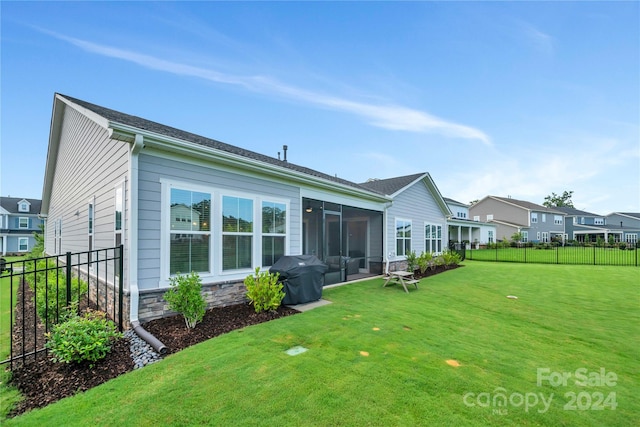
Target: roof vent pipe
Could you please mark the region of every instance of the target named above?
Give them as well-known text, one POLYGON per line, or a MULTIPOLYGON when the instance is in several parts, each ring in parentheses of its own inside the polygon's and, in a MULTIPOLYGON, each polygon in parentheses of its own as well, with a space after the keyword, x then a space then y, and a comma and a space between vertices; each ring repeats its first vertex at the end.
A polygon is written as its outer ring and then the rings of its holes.
POLYGON ((287 162, 287 153, 288 147, 287 145, 283 145, 284 158, 283 159, 284 162, 287 162))

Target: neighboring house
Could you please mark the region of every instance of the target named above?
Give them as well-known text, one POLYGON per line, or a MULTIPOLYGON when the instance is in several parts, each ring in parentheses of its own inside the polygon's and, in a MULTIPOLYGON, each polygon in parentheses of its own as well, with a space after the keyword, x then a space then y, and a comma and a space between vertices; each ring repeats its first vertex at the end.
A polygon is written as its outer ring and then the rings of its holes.
POLYGON ((39 217, 41 205, 41 201, 37 199, 33 199, 6 197, 0 197, 0 249, 2 255, 13 254, 22 254, 31 250, 36 243, 33 233, 41 233, 40 225, 44 222, 39 217))
POLYGON ((203 292, 210 306, 237 303, 245 299, 244 278, 258 268, 266 270, 282 255, 313 254, 332 267, 325 277, 325 284, 381 273, 384 262, 402 262, 404 258, 396 248, 423 250, 427 244, 437 248, 446 246, 446 234, 441 231, 449 212, 428 174, 420 174, 391 193, 377 189, 375 185, 361 185, 300 166, 280 160, 56 93, 54 97, 49 144, 43 190, 42 214, 46 219, 45 246, 48 255, 113 247, 122 243, 124 248, 125 317, 130 321, 146 321, 166 315, 167 308, 162 296, 169 286, 169 278, 179 272, 197 271, 203 282, 203 292), (435 227, 437 237, 427 241, 423 233, 427 225, 435 227), (401 223, 402 238, 396 237, 396 223, 401 223))
POLYGON ((619 232, 620 240, 631 244, 637 244, 640 233, 640 212, 630 213, 614 212, 606 215, 606 223, 611 229, 619 232))
POLYGON ((489 243, 494 243, 496 240, 496 225, 482 222, 478 219, 474 221, 471 219, 468 205, 446 197, 444 199, 453 215, 447 220, 448 230, 448 237, 450 241, 463 242, 467 242, 467 249, 472 243, 476 249, 481 245, 489 243))
POLYGON ((584 211, 569 207, 554 207, 553 209, 557 210, 565 214, 565 232, 569 241, 574 240, 580 242, 584 242, 586 236, 589 236, 590 240, 595 242, 598 236, 608 239, 608 234, 606 226, 606 220, 604 216, 590 212, 584 211))
POLYGON ((485 221, 496 225, 497 231, 497 240, 510 240, 513 233, 522 233, 522 243, 531 242, 549 242, 554 238, 565 239, 564 224, 564 213, 558 210, 549 208, 526 201, 494 196, 487 196, 469 208, 469 213, 474 221, 485 221))
POLYGON ((364 187, 391 197, 392 203, 386 210, 385 243, 387 249, 385 253, 390 264, 389 270, 405 269, 406 264, 402 264, 409 252, 413 251, 418 255, 423 252, 440 253, 448 247, 447 224, 447 217, 452 214, 431 177, 428 173, 419 173, 406 176, 387 179, 372 179, 360 185, 364 187))
POLYGON ((623 242, 634 244, 638 241, 638 236, 640 233, 640 213, 620 213, 616 212, 605 216, 568 207, 557 207, 553 208, 566 214, 565 231, 569 240, 574 240, 581 243, 588 241, 594 243, 599 237, 606 242, 610 242, 611 236, 615 242, 623 242))

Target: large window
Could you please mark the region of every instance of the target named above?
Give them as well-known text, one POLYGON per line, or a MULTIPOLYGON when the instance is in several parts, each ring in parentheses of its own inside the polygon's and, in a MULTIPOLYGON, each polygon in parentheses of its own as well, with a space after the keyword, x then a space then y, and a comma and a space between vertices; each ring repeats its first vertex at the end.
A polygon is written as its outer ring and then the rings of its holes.
POLYGON ((25 238, 20 237, 19 239, 18 237, 18 251, 21 252, 27 252, 28 250, 28 243, 29 239, 25 237, 25 238))
POLYGON ((562 225, 563 223, 563 217, 560 215, 554 215, 554 224, 558 225, 562 225))
POLYGON ((223 270, 247 269, 252 267, 252 253, 253 227, 253 200, 249 199, 229 196, 223 196, 222 201, 222 215, 223 259, 223 270))
POLYGON ((493 243, 494 241, 494 234, 493 230, 488 230, 488 243, 493 243))
POLYGON ((197 272, 209 272, 210 245, 211 199, 210 193, 192 191, 172 188, 170 194, 170 274, 197 272))
POLYGON ((529 240, 528 235, 528 231, 523 231, 521 232, 522 238, 522 243, 527 243, 529 240))
POLYGON ((538 222, 538 218, 537 213, 531 213, 531 223, 536 223, 538 222))
POLYGON ((286 222, 286 205, 282 203, 269 202, 263 201, 262 204, 262 266, 272 266, 285 252, 286 222))
POLYGON ((626 234, 625 239, 627 243, 634 245, 636 245, 638 240, 638 235, 634 233, 628 233, 630 234, 626 234))
POLYGON ((19 217, 18 222, 18 228, 23 229, 28 229, 29 227, 29 218, 27 217, 19 217))
POLYGON ((409 220, 396 219, 396 256, 405 256, 411 252, 411 221, 409 220))
POLYGON ((442 252, 442 225, 425 224, 425 235, 426 239, 425 252, 438 253, 442 252))

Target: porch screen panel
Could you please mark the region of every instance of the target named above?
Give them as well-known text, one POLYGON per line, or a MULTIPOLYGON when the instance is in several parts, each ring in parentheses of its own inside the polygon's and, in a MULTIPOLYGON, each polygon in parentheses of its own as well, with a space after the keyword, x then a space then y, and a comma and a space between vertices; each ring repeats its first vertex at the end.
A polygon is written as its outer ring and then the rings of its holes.
POLYGON ((170 274, 197 272, 210 272, 210 232, 211 210, 211 194, 173 188, 171 189, 170 214, 170 274))

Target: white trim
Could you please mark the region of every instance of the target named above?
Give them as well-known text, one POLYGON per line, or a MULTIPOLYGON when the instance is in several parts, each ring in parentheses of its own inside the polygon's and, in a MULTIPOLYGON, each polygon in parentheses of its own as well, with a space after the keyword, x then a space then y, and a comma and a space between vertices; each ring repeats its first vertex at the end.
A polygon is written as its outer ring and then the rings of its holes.
POLYGON ((393 253, 397 259, 399 257, 405 258, 407 254, 406 253, 406 249, 403 243, 403 250, 404 254, 398 254, 397 251, 398 246, 397 243, 399 239, 397 235, 398 230, 397 225, 398 227, 398 221, 407 222, 409 223, 411 236, 407 239, 406 237, 402 237, 403 242, 409 239, 410 243, 409 251, 413 251, 413 236, 414 232, 413 227, 413 220, 399 217, 395 217, 393 224, 393 232, 394 248, 393 253))
POLYGON ((18 217, 18 229, 23 230, 28 230, 29 228, 29 217, 18 217), (22 224, 23 220, 26 220, 26 226, 23 227, 22 224))
MULTIPOLYGON (((170 231, 168 232, 171 221, 169 205, 171 198, 171 189, 174 188, 183 190, 207 193, 211 196, 211 206, 210 231, 194 232, 200 234, 206 234, 210 236, 209 273, 199 273, 204 282, 211 281, 243 279, 257 267, 262 267, 262 202, 270 202, 284 205, 286 210, 285 234, 276 235, 285 237, 285 255, 290 253, 291 224, 291 200, 262 194, 227 189, 220 187, 203 185, 181 180, 176 180, 163 177, 160 181, 161 187, 161 226, 160 253, 161 267, 159 285, 161 289, 169 286, 170 268, 169 262, 170 244, 170 231), (252 236, 252 252, 251 267, 245 269, 223 270, 223 245, 222 214, 222 201, 224 196, 251 200, 253 205, 252 209, 253 217, 253 231, 234 234, 252 236)), ((266 232, 265 236, 275 236, 275 234, 266 232)))
POLYGON ((18 237, 18 248, 17 246, 18 252, 28 252, 29 250, 29 238, 27 237, 18 237), (21 249, 22 242, 23 242, 26 241, 26 247, 25 249, 21 249))

